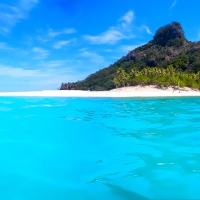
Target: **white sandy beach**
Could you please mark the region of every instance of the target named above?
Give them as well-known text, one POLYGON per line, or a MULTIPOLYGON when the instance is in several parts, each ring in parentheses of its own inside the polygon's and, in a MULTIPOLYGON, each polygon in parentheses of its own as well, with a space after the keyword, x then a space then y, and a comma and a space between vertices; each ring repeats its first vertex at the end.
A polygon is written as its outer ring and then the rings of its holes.
POLYGON ((70 90, 47 90, 39 91, 19 92, 2 92, 1 91, 0 96, 22 96, 27 97, 31 96, 40 97, 176 97, 195 96, 199 96, 200 98, 200 91, 196 91, 189 88, 182 88, 179 90, 175 90, 172 88, 163 89, 159 89, 154 86, 133 86, 131 87, 126 87, 115 89, 108 91, 90 91, 70 90))

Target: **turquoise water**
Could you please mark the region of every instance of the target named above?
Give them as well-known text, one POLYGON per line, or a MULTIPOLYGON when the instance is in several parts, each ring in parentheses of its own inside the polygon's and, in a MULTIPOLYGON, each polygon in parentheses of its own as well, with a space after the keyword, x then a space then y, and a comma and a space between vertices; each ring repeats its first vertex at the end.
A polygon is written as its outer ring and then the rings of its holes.
POLYGON ((140 200, 147 199, 200 199, 200 192, 199 188, 200 180, 200 98, 189 98, 135 99, 127 98, 121 99, 99 98, 16 98, 0 97, 0 199, 5 200, 85 200, 128 200, 136 199, 140 200))

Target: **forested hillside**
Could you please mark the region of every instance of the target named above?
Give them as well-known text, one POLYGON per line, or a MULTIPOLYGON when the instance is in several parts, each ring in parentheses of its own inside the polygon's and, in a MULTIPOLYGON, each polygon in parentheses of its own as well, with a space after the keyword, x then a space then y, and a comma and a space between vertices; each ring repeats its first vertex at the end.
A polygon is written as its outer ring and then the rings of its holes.
POLYGON ((62 83, 60 89, 63 90, 73 89, 77 90, 107 90, 126 85, 133 85, 142 84, 146 85, 151 84, 157 84, 166 86, 180 84, 180 86, 186 86, 198 88, 200 87, 199 81, 200 61, 200 42, 195 43, 187 40, 184 35, 181 25, 177 22, 172 23, 158 29, 152 40, 148 42, 148 43, 133 50, 113 64, 88 76, 85 80, 73 83, 62 83), (120 81, 120 70, 125 74, 120 81), (173 71, 173 75, 170 74, 169 70, 173 71), (171 80, 172 75, 176 79, 171 80), (138 73, 133 73, 134 71, 138 73))

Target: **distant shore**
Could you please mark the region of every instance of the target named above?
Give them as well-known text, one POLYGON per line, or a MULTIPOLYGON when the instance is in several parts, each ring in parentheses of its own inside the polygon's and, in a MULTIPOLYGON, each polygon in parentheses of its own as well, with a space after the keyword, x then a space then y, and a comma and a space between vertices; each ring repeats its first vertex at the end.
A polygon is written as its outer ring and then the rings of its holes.
POLYGON ((18 92, 0 92, 0 97, 2 96, 29 97, 188 97, 193 96, 200 97, 200 91, 193 90, 189 88, 180 88, 180 91, 177 87, 176 89, 170 87, 168 88, 161 89, 154 86, 132 86, 130 87, 124 87, 115 89, 108 91, 92 91, 70 90, 46 90, 40 91, 18 92))

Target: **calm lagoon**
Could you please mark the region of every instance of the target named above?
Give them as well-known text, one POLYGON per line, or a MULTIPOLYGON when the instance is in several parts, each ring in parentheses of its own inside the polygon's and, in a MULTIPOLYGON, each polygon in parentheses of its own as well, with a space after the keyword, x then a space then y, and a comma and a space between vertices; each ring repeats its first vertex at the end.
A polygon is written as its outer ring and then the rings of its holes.
POLYGON ((0 199, 7 200, 82 200, 105 200, 160 199, 200 199, 200 98, 113 98, 43 98, 29 97, 25 98, 13 97, 0 97, 0 199))

